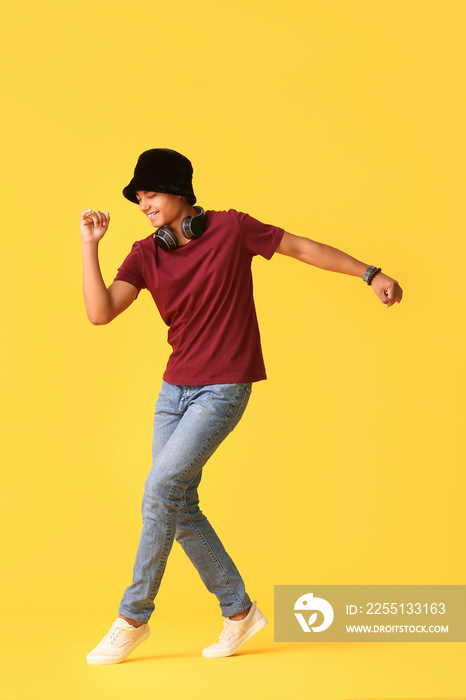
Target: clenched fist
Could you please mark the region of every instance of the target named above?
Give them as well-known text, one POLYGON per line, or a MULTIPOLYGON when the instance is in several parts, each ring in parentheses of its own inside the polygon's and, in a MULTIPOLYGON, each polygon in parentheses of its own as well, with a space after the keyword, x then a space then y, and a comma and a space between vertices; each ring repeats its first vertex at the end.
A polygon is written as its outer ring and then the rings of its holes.
POLYGON ((386 306, 387 308, 391 306, 395 303, 400 303, 402 298, 403 292, 398 282, 392 278, 379 272, 373 277, 371 284, 373 290, 379 298, 386 306))

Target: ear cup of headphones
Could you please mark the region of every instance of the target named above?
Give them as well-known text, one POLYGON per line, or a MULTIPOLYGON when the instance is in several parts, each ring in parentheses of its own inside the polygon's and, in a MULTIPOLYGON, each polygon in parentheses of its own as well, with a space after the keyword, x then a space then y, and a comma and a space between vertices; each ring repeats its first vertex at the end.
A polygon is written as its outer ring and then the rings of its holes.
POLYGON ((197 238, 201 237, 204 231, 205 223, 205 212, 202 207, 198 206, 193 207, 200 213, 197 216, 193 217, 188 216, 183 219, 181 223, 181 231, 184 236, 188 239, 197 238))
POLYGON ((160 226, 156 231, 153 236, 155 244, 167 251, 178 248, 178 241, 174 233, 172 233, 168 227, 160 226))

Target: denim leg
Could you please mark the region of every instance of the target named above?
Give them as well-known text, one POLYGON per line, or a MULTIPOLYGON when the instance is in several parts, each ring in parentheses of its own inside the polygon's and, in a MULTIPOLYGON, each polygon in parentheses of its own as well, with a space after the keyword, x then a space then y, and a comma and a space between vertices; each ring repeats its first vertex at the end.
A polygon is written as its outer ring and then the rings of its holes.
MULTIPOLYGON (((237 384, 177 387, 164 382, 159 396, 154 424, 154 436, 159 425, 161 438, 154 438, 154 457, 153 466, 146 480, 142 506, 143 524, 133 575, 133 582, 125 591, 119 610, 120 614, 146 623, 154 609, 153 601, 158 591, 175 535, 180 511, 184 511, 193 494, 186 497, 186 491, 200 480, 203 466, 240 419, 248 402, 251 391, 251 384, 237 384)), ((193 538, 185 537, 190 558, 204 570, 201 576, 210 590, 215 592, 221 604, 230 615, 246 607, 243 603, 247 598, 241 578, 207 520, 203 517, 195 519, 203 535, 196 534, 196 546, 193 538), (210 541, 212 552, 206 560, 206 546, 210 541), (225 571, 219 574, 221 567, 225 571)))
POLYGON ((237 568, 208 520, 199 507, 198 487, 201 477, 200 471, 185 491, 179 509, 175 538, 182 547, 197 570, 207 589, 218 598, 223 617, 231 616, 249 607, 252 602, 246 592, 243 580, 237 568))

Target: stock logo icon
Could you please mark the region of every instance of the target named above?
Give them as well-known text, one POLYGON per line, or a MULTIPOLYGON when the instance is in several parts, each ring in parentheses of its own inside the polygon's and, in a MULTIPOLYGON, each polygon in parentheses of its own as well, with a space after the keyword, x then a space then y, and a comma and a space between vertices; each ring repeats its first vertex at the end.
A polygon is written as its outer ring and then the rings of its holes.
POLYGON ((326 630, 331 624, 334 618, 334 612, 332 607, 329 602, 322 598, 314 598, 312 593, 301 595, 294 605, 295 616, 304 632, 320 632, 326 630), (317 619, 317 611, 323 614, 324 618, 322 623, 318 626, 313 626, 317 619), (311 613, 307 621, 302 613, 311 613))

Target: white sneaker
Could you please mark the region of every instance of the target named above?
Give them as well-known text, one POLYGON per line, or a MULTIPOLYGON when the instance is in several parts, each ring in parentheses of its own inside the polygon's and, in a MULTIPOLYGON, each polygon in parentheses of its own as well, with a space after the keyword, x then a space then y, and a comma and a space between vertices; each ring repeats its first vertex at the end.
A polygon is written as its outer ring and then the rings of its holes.
POLYGON ((202 650, 202 656, 209 658, 220 657, 225 657, 233 655, 246 641, 267 624, 267 620, 257 607, 257 601, 253 601, 247 616, 241 620, 232 620, 227 617, 224 621, 224 628, 219 638, 219 641, 202 650))
POLYGON ((119 663, 125 660, 135 648, 149 637, 150 633, 148 624, 144 623, 137 627, 134 627, 125 620, 121 618, 117 618, 108 634, 104 637, 94 650, 87 655, 87 662, 94 665, 111 664, 119 663))

